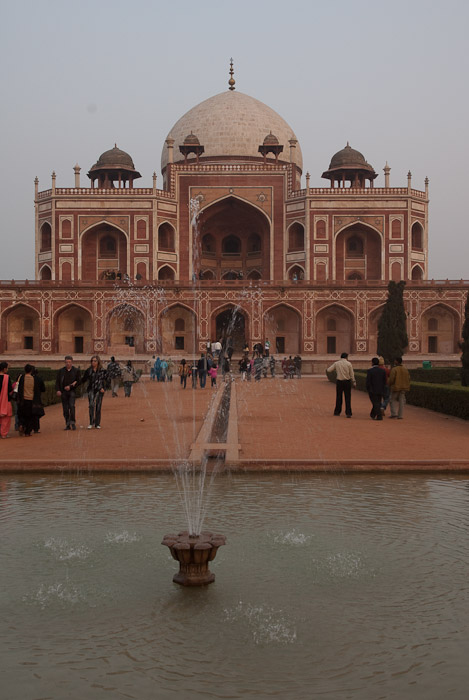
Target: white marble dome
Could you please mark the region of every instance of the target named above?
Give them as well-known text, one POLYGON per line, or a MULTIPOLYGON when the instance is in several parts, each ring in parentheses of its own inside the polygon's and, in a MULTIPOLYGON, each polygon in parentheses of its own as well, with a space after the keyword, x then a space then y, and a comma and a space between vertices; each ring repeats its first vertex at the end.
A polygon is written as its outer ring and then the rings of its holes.
MULTIPOLYGON (((279 142, 284 148, 279 157, 279 161, 290 162, 290 149, 289 140, 296 137, 293 131, 286 121, 268 106, 256 99, 238 91, 227 90, 198 104, 183 115, 174 125, 168 135, 174 139, 174 163, 184 159, 178 148, 191 132, 198 137, 200 143, 204 148, 203 158, 230 156, 262 158, 257 149, 263 144, 265 138, 270 132, 277 137, 279 142)), ((163 171, 168 161, 168 151, 165 143, 162 152, 161 165, 163 171)), ((302 155, 300 147, 297 143, 295 163, 302 169, 302 155)))

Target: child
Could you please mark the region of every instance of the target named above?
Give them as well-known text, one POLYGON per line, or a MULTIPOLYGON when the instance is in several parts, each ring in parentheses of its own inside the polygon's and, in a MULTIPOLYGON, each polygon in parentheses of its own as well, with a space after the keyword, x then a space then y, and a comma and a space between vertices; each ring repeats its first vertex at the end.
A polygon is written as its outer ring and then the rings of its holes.
POLYGON ((211 387, 216 387, 217 373, 217 366, 218 365, 214 364, 213 365, 208 371, 209 376, 210 374, 211 380, 211 387))

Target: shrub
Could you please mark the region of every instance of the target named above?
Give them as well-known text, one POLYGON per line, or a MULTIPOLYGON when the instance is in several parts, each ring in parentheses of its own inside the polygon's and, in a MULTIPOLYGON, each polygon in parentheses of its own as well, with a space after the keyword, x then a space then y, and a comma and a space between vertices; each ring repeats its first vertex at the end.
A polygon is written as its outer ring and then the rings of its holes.
POLYGON ((411 369, 409 371, 412 381, 441 384, 449 384, 455 381, 459 381, 461 377, 461 369, 458 367, 450 367, 446 368, 425 369, 421 368, 411 369))

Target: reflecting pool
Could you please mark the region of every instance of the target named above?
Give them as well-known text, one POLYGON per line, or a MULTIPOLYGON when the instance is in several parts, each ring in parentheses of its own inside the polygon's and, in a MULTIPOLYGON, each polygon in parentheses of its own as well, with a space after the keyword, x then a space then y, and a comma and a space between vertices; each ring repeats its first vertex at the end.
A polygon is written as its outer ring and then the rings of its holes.
POLYGON ((209 568, 216 574, 215 584, 202 588, 183 588, 171 582, 178 566, 161 542, 164 534, 186 528, 174 478, 171 474, 69 476, 12 475, 0 477, 0 597, 1 697, 10 700, 218 698, 256 698, 356 700, 400 699, 425 700, 466 699, 469 685, 469 479, 463 476, 243 474, 223 473, 214 480, 205 528, 228 538, 209 568))

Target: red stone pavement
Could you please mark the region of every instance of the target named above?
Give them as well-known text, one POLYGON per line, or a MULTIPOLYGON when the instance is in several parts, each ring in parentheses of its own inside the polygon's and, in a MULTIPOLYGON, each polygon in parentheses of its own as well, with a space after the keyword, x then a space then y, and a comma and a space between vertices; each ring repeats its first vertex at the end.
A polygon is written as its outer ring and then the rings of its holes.
MULTIPOLYGON (((469 470, 469 422, 406 405, 403 420, 372 421, 369 417, 370 403, 366 393, 356 391, 352 393, 353 418, 334 417, 335 386, 321 377, 306 377, 299 380, 267 379, 257 383, 236 381, 238 420, 239 463, 230 466, 253 469, 341 469, 448 468, 469 470)), ((131 399, 124 399, 122 388, 114 400, 107 392, 103 402, 101 430, 87 430, 88 419, 86 398, 77 402, 77 432, 65 431, 60 404, 46 408, 46 415, 41 421, 41 434, 25 438, 10 430, 11 439, 0 441, 0 470, 57 469, 145 469, 166 468, 187 457, 200 430, 214 392, 211 388, 192 390, 189 384, 183 391, 176 377, 173 383, 161 384, 144 380, 133 386, 131 399)))

